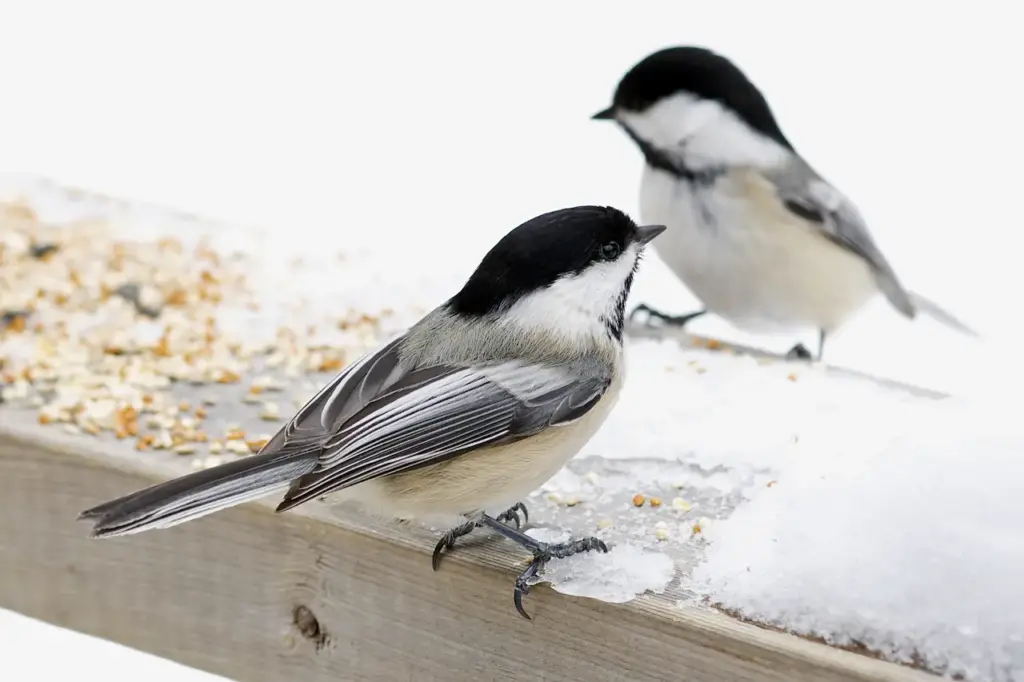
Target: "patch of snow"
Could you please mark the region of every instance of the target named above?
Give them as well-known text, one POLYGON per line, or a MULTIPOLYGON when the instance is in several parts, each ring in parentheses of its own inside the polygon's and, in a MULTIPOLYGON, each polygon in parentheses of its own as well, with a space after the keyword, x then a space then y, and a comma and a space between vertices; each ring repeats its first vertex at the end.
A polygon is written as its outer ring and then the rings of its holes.
POLYGON ((856 407, 855 418, 823 420, 820 428, 803 442, 803 453, 780 472, 777 485, 760 488, 711 534, 705 561, 694 571, 688 588, 748 618, 841 645, 859 643, 893 660, 918 663, 969 680, 1008 682, 1024 678, 1024 535, 1019 524, 1024 517, 1024 436, 1017 408, 1005 400, 900 401, 881 398, 856 407))
MULTIPOLYGON (((596 551, 585 552, 561 559, 554 559, 546 564, 531 584, 547 583, 556 591, 567 595, 585 597, 613 603, 623 603, 631 601, 640 595, 648 592, 657 594, 663 592, 675 577, 676 567, 672 558, 665 554, 631 543, 612 544, 607 554, 596 551)), ((529 535, 542 542, 553 543, 563 542, 571 539, 568 532, 552 528, 536 528, 525 531, 529 535)))
POLYGON ((628 377, 615 412, 585 448, 584 453, 614 459, 644 458, 683 461, 708 470, 723 467, 718 484, 727 488, 736 486, 736 475, 779 468, 793 457, 801 439, 820 431, 823 417, 841 421, 851 418, 848 409, 878 400, 918 401, 910 395, 901 396, 872 382, 833 374, 814 366, 801 366, 774 360, 769 362, 719 351, 681 349, 675 340, 630 339, 627 347, 628 377))

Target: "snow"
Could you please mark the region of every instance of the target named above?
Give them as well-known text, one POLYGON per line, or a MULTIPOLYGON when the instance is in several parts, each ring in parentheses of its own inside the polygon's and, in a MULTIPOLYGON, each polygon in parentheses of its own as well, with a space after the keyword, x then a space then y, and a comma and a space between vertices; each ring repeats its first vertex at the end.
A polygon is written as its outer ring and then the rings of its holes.
POLYGON ((745 617, 844 645, 858 643, 902 662, 916 661, 967 680, 1024 680, 1024 597, 1020 569, 1024 559, 1020 522, 1024 515, 1024 500, 1019 491, 1024 469, 1024 440, 1017 409, 1000 401, 970 403, 898 402, 882 399, 861 408, 857 424, 844 424, 838 419, 824 422, 815 437, 802 441, 803 455, 794 458, 778 473, 778 485, 758 488, 732 516, 714 530, 705 562, 693 573, 691 588, 745 617))
MULTIPOLYGON (((666 554, 648 549, 635 543, 622 543, 609 548, 608 554, 595 551, 582 553, 546 564, 532 584, 547 583, 556 591, 567 595, 587 597, 613 603, 624 603, 632 600, 639 595, 647 593, 657 594, 663 592, 675 577, 676 569, 674 560, 666 554)), ((554 544, 569 540, 571 536, 567 531, 547 528, 529 529, 527 534, 540 541, 554 544)))
MULTIPOLYGON (((164 9, 107 1, 81 5, 39 1, 8 9, 14 30, 0 44, 0 77, 12 104, 0 110, 0 170, 44 174, 70 184, 195 212, 226 221, 216 233, 221 244, 261 255, 268 298, 264 319, 238 322, 267 330, 297 314, 391 306, 396 329, 452 293, 495 239, 520 221, 556 206, 600 201, 635 212, 639 157, 618 131, 586 119, 606 104, 618 75, 647 51, 676 42, 704 42, 738 59, 767 93, 788 135, 814 165, 859 204, 881 246, 906 284, 940 302, 981 332, 982 342, 960 337, 929 321, 905 322, 878 299, 828 344, 827 361, 957 394, 947 402, 916 398, 810 367, 771 364, 651 341, 630 342, 630 377, 614 415, 580 457, 603 457, 609 470, 596 485, 567 468, 543 491, 593 497, 643 486, 683 484, 703 521, 703 559, 683 587, 744 616, 839 642, 856 640, 894 658, 920 660, 977 681, 1024 679, 1024 590, 1014 576, 1024 545, 1019 528, 1022 433, 1013 410, 1024 370, 1016 312, 1024 278, 1017 262, 1018 178, 1013 161, 1024 146, 1019 126, 1024 106, 1009 83, 1024 51, 1008 9, 988 7, 985 22, 959 5, 929 7, 927 28, 912 5, 873 10, 807 3, 776 7, 712 3, 656 3, 601 12, 590 4, 568 2, 494 15, 443 17, 436 8, 360 9, 359 17, 316 15, 303 3, 239 7, 183 1, 164 9), (481 23, 474 32, 456 29, 470 19, 481 23)), ((0 612, 6 665, 67 676, 84 665, 102 666, 108 679, 186 679, 179 667, 0 612), (86 642, 65 657, 48 653, 71 642, 86 642)), ((693 515, 680 514, 661 546, 638 537, 623 539, 607 557, 585 555, 549 568, 542 577, 560 591, 614 601, 665 587, 663 547, 681 544, 693 515), (634 553, 654 553, 646 573, 634 553), (625 577, 604 573, 612 566, 628 569, 625 577)), ((683 312, 697 304, 654 257, 641 270, 632 300, 683 312)), ((781 351, 798 339, 748 336, 711 317, 695 321, 693 332, 781 351)), ((154 208, 159 230, 188 231, 187 220, 167 220, 154 208)))

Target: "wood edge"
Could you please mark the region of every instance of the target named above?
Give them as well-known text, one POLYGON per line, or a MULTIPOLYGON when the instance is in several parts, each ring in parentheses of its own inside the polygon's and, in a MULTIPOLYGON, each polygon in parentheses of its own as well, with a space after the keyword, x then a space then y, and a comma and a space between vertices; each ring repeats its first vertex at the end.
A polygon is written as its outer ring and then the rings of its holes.
POLYGON ((683 348, 708 352, 725 352, 740 356, 771 360, 797 368, 819 367, 832 376, 851 378, 870 382, 882 387, 905 392, 918 397, 936 399, 943 399, 951 397, 948 393, 929 388, 834 365, 808 365, 806 361, 792 360, 778 354, 754 347, 730 342, 726 342, 706 336, 693 334, 682 329, 659 327, 652 327, 630 322, 625 329, 628 338, 648 340, 671 340, 677 342, 683 348))
MULTIPOLYGON (((737 653, 750 650, 786 657, 795 668, 806 667, 828 670, 859 680, 883 682, 910 682, 936 679, 933 675, 908 667, 834 647, 740 620, 716 611, 687 606, 677 606, 662 595, 645 594, 626 604, 614 604, 592 600, 602 605, 598 612, 608 614, 622 611, 657 621, 686 637, 710 640, 708 645, 720 651, 737 653)), ((117 441, 89 440, 32 424, 10 423, 0 420, 0 439, 17 442, 29 457, 32 450, 49 452, 57 456, 84 459, 97 468, 121 475, 129 474, 155 483, 179 472, 165 462, 150 461, 112 453, 104 447, 104 442, 113 444, 117 441)), ((307 521, 302 527, 312 536, 323 535, 317 527, 322 524, 386 542, 391 545, 422 554, 426 560, 436 539, 428 531, 411 527, 400 529, 369 518, 348 514, 338 515, 313 505, 288 512, 307 521)), ((446 560, 499 572, 511 579, 514 562, 507 553, 484 547, 469 547, 446 560)), ((243 506, 267 515, 274 515, 274 503, 258 499, 243 506)))

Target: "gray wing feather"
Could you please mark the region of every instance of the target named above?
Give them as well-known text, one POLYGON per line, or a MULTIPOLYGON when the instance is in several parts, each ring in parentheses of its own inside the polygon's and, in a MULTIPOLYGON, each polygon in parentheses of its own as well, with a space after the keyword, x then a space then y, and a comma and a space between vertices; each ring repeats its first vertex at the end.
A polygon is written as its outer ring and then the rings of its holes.
MULTIPOLYGON (((345 420, 323 433, 322 450, 316 468, 296 481, 278 508, 282 511, 312 499, 381 476, 394 474, 443 461, 481 446, 508 443, 579 418, 599 401, 611 379, 583 379, 567 368, 510 362, 480 367, 429 367, 404 373, 345 420)), ((325 406, 346 400, 340 393, 333 403, 326 401, 325 406)))
POLYGON ((284 488, 290 489, 278 510, 286 509, 331 491, 373 478, 430 464, 483 445, 512 441, 583 416, 603 395, 610 381, 584 378, 566 368, 510 363, 468 368, 438 366, 411 369, 401 360, 402 337, 349 365, 303 407, 258 454, 147 488, 84 511, 80 518, 95 520, 94 537, 122 535, 159 527, 169 527, 284 488))
POLYGON ((301 408, 292 419, 279 430, 259 453, 320 450, 326 438, 348 418, 375 398, 391 384, 400 379, 405 372, 400 363, 399 347, 406 336, 402 335, 386 344, 375 352, 369 353, 346 367, 301 408))
POLYGON ((860 213, 850 201, 821 177, 808 165, 796 159, 790 165, 765 175, 776 188, 781 201, 793 213, 815 226, 824 237, 861 258, 869 265, 881 290, 895 308, 912 320, 917 312, 912 299, 875 243, 860 213))

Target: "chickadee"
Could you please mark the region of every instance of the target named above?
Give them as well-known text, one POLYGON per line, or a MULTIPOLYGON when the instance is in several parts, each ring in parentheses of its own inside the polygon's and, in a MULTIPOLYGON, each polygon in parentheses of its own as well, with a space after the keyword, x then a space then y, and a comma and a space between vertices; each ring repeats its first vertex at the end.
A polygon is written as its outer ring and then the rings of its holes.
MULTIPOLYGON (((905 289, 872 238, 856 207, 812 168, 786 139, 761 92, 730 60, 705 48, 675 47, 652 53, 629 70, 617 85, 612 105, 591 118, 615 121, 640 149, 646 162, 641 185, 640 207, 643 220, 667 224, 670 228, 654 249, 662 260, 703 303, 704 310, 673 317, 640 304, 630 315, 643 311, 670 324, 681 325, 710 311, 740 328, 754 332, 816 328, 819 333, 818 361, 822 357, 825 340, 880 290, 900 313, 911 319, 920 311, 971 336, 974 332, 930 300, 905 289)), ((788 355, 808 359, 811 354, 799 343, 788 355)))
POLYGON ((285 489, 279 512, 317 498, 361 503, 369 512, 401 519, 448 520, 458 524, 438 541, 432 561, 436 571, 441 554, 477 527, 485 526, 531 550, 534 560, 515 582, 514 604, 526 619, 521 602, 529 581, 547 561, 594 549, 608 551, 604 543, 593 537, 557 544, 542 543, 519 531, 519 512, 528 520, 521 500, 561 469, 592 437, 614 406, 624 379, 622 334, 626 301, 645 245, 666 229, 661 225, 637 226, 626 214, 612 207, 582 206, 539 215, 512 230, 489 251, 461 290, 399 337, 348 366, 290 419, 258 454, 175 479, 88 509, 79 518, 94 520, 93 537, 110 537, 169 527, 285 489))

